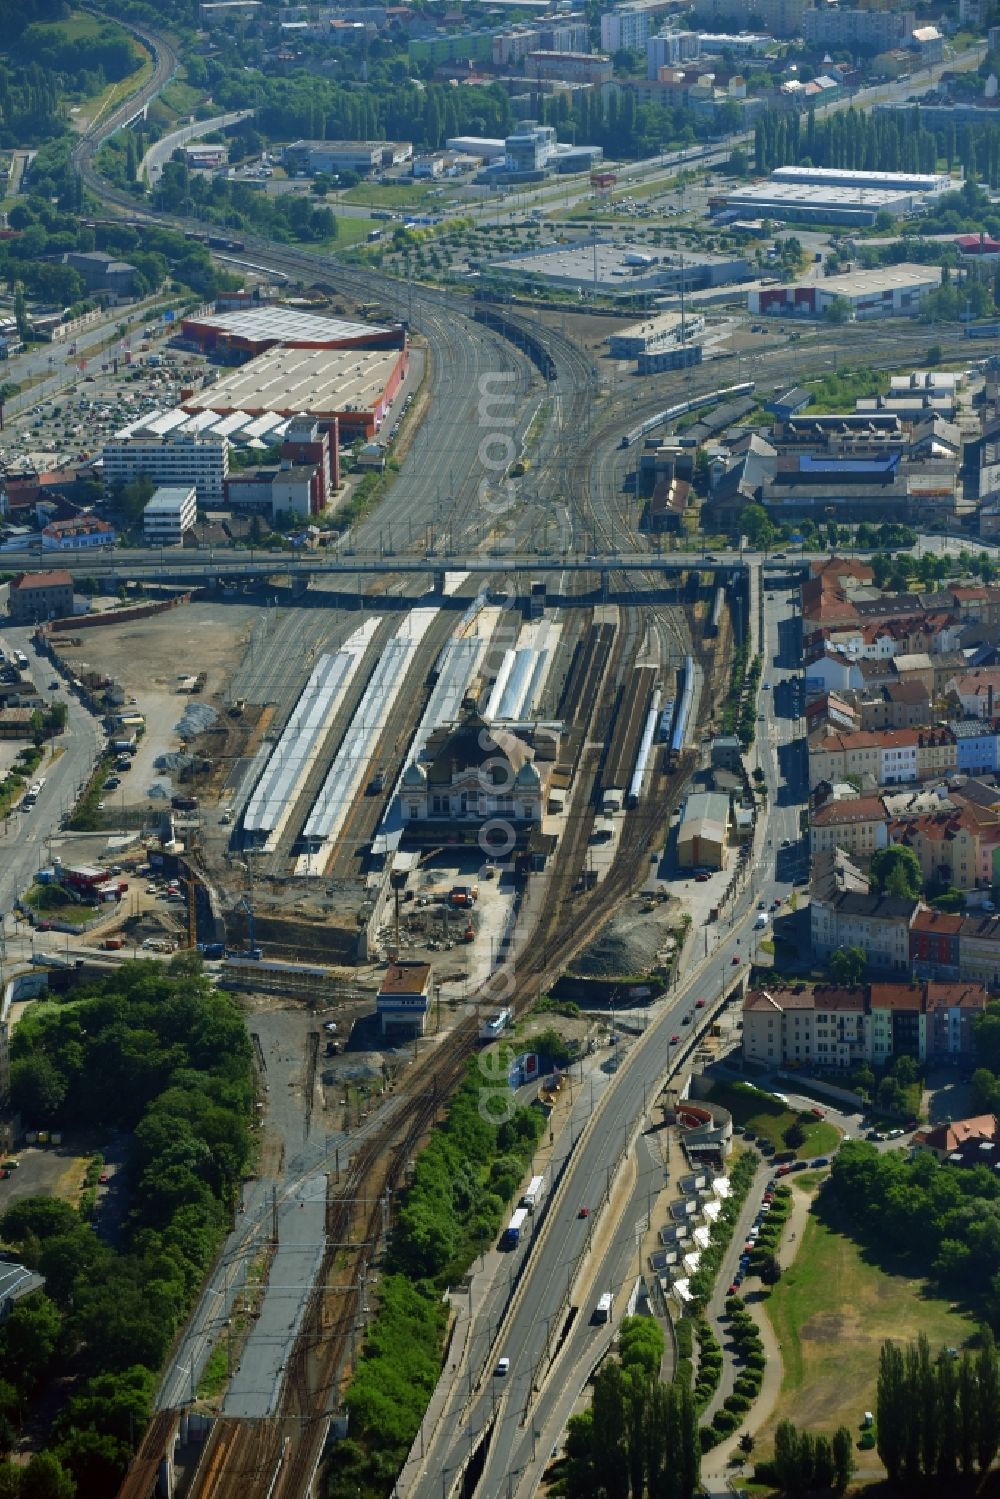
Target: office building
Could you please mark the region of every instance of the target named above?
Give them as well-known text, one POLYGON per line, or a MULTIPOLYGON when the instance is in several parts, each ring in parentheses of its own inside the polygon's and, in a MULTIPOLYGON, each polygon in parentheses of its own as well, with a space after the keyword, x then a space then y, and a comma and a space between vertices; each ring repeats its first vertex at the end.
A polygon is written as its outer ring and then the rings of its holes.
POLYGON ((341 172, 350 172, 360 176, 369 176, 383 167, 401 164, 412 156, 412 144, 407 142, 366 141, 368 142, 299 140, 285 147, 282 153, 282 164, 291 172, 301 172, 311 175, 324 174, 335 175, 341 172))
POLYGON ((146 506, 143 515, 143 538, 149 545, 170 546, 181 544, 186 533, 194 528, 197 514, 197 499, 194 485, 162 486, 156 490, 146 506))
POLYGON ((104 448, 101 457, 102 473, 106 488, 111 492, 119 484, 127 483, 138 475, 148 476, 159 486, 195 486, 198 504, 204 509, 216 507, 222 502, 229 463, 228 441, 220 435, 176 432, 162 436, 144 431, 141 422, 118 433, 104 448))

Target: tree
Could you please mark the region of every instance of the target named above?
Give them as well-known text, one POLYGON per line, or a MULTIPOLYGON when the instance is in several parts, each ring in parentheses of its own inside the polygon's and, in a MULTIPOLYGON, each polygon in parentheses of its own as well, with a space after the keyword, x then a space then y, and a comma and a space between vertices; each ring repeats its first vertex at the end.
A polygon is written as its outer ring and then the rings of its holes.
POLYGON ((838 295, 833 298, 824 310, 823 316, 825 321, 834 325, 843 325, 850 321, 852 313, 851 305, 847 298, 838 295))
POLYGON ((838 948, 830 957, 828 965, 832 977, 837 984, 846 987, 852 987, 861 982, 867 967, 867 955, 864 949, 852 946, 838 948))
POLYGON ((739 523, 741 535, 746 536, 751 548, 767 550, 774 541, 775 529, 763 506, 758 504, 751 504, 744 507, 740 514, 739 523))
POLYGON ((66 1472, 58 1458, 53 1454, 44 1452, 34 1456, 23 1472, 20 1491, 20 1499, 73 1499, 76 1487, 70 1474, 66 1472))
POLYGON ((834 1474, 833 1487, 838 1494, 842 1494, 850 1482, 854 1468, 854 1452, 852 1435, 846 1427, 841 1426, 835 1433, 832 1442, 832 1453, 834 1465, 834 1474))
POLYGON ((981 1473, 986 1473, 993 1463, 1000 1448, 1000 1365, 991 1329, 985 1326, 981 1331, 981 1344, 976 1366, 978 1397, 977 1459, 981 1473))
POLYGON ((27 1118, 40 1123, 55 1122, 66 1095, 66 1082, 46 1056, 38 1055, 18 1059, 11 1064, 10 1083, 11 1100, 15 1109, 27 1118))
POLYGON ((909 1393, 905 1379, 904 1358, 899 1346, 890 1341, 885 1341, 880 1354, 876 1401, 877 1449, 891 1482, 899 1481, 905 1450, 905 1437, 908 1414, 909 1393))
POLYGON ((962 1474, 967 1477, 974 1472, 978 1429, 978 1394, 975 1368, 967 1351, 963 1356, 958 1371, 958 1459, 962 1474))
POLYGON ((783 1490, 790 1493, 794 1491, 798 1474, 799 1443, 797 1430, 791 1422, 783 1420, 775 1430, 773 1467, 778 1486, 783 1490))
POLYGON ((870 863, 870 872, 872 880, 878 892, 911 899, 917 899, 923 891, 923 877, 918 857, 912 849, 903 845, 894 844, 873 853, 870 863))
POLYGON ((759 1271, 760 1278, 763 1283, 770 1286, 778 1283, 782 1274, 780 1262, 775 1254, 769 1254, 761 1265, 759 1271))

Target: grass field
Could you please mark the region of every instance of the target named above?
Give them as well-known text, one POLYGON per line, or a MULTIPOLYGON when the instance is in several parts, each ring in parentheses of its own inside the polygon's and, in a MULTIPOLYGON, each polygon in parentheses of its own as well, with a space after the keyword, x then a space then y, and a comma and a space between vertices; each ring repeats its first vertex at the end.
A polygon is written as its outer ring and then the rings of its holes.
POLYGON ((908 1342, 924 1331, 934 1352, 940 1346, 961 1347, 974 1330, 972 1321, 946 1301, 928 1296, 922 1281, 886 1272, 869 1262, 854 1241, 827 1225, 814 1212, 809 1215, 797 1255, 764 1304, 782 1349, 783 1379, 780 1399, 764 1434, 765 1440, 781 1419, 789 1419, 803 1429, 832 1433, 841 1423, 856 1431, 866 1409, 874 1409, 879 1350, 886 1337, 908 1342))
MULTIPOLYGON (((755 1135, 771 1142, 779 1152, 788 1149, 784 1139, 785 1130, 799 1118, 796 1112, 785 1107, 773 1096, 756 1092, 744 1091, 742 1087, 716 1083, 711 1092, 711 1100, 729 1110, 737 1127, 752 1129, 755 1135)), ((810 1159, 818 1155, 829 1154, 837 1148, 841 1133, 832 1125, 822 1120, 810 1118, 808 1124, 803 1120, 805 1140, 795 1151, 797 1159, 810 1159)))
POLYGON ((399 183, 382 184, 371 182, 363 182, 338 194, 332 195, 330 201, 336 213, 336 202, 341 201, 354 206, 394 209, 413 208, 432 209, 437 212, 447 193, 438 198, 431 196, 432 188, 399 183))

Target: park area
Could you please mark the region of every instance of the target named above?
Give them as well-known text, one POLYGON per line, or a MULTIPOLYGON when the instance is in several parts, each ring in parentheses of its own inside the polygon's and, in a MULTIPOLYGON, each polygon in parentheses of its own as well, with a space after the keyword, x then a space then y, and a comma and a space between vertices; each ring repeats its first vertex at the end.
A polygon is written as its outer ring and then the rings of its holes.
MULTIPOLYGON (((888 1272, 872 1263, 864 1250, 814 1205, 806 1217, 797 1253, 764 1304, 781 1349, 783 1376, 779 1401, 761 1437, 766 1449, 780 1420, 790 1420, 800 1429, 831 1435, 841 1425, 857 1433, 866 1410, 876 1409, 876 1386, 880 1348, 887 1338, 906 1344, 924 1332, 933 1351, 945 1346, 961 1349, 975 1329, 972 1320, 947 1300, 929 1295, 923 1282, 908 1275, 888 1272)), ((880 1471, 876 1452, 857 1453, 859 1477, 880 1471)))
POLYGON ((840 1132, 835 1126, 807 1112, 802 1114, 788 1107, 777 1097, 745 1083, 714 1083, 710 1095, 710 1101, 728 1110, 732 1116, 735 1129, 752 1132, 757 1140, 770 1142, 778 1152, 793 1150, 796 1158, 805 1160, 833 1153, 840 1143, 840 1132))

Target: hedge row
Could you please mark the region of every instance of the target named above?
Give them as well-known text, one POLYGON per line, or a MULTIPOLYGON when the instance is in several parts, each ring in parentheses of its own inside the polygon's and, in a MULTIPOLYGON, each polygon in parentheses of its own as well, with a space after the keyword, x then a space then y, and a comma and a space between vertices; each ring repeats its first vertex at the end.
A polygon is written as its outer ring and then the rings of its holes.
POLYGON ((715 1337, 709 1324, 705 1319, 700 1319, 697 1325, 699 1352, 698 1368, 694 1391, 695 1408, 700 1412, 707 1406, 717 1390, 721 1377, 723 1358, 721 1346, 715 1337))
POLYGON ((743 1369, 735 1381, 733 1393, 726 1397, 711 1423, 700 1429, 701 1451, 707 1452, 738 1429, 760 1391, 766 1359, 756 1323, 740 1298, 734 1296, 727 1299, 726 1307, 734 1349, 734 1358, 742 1362, 743 1369))

